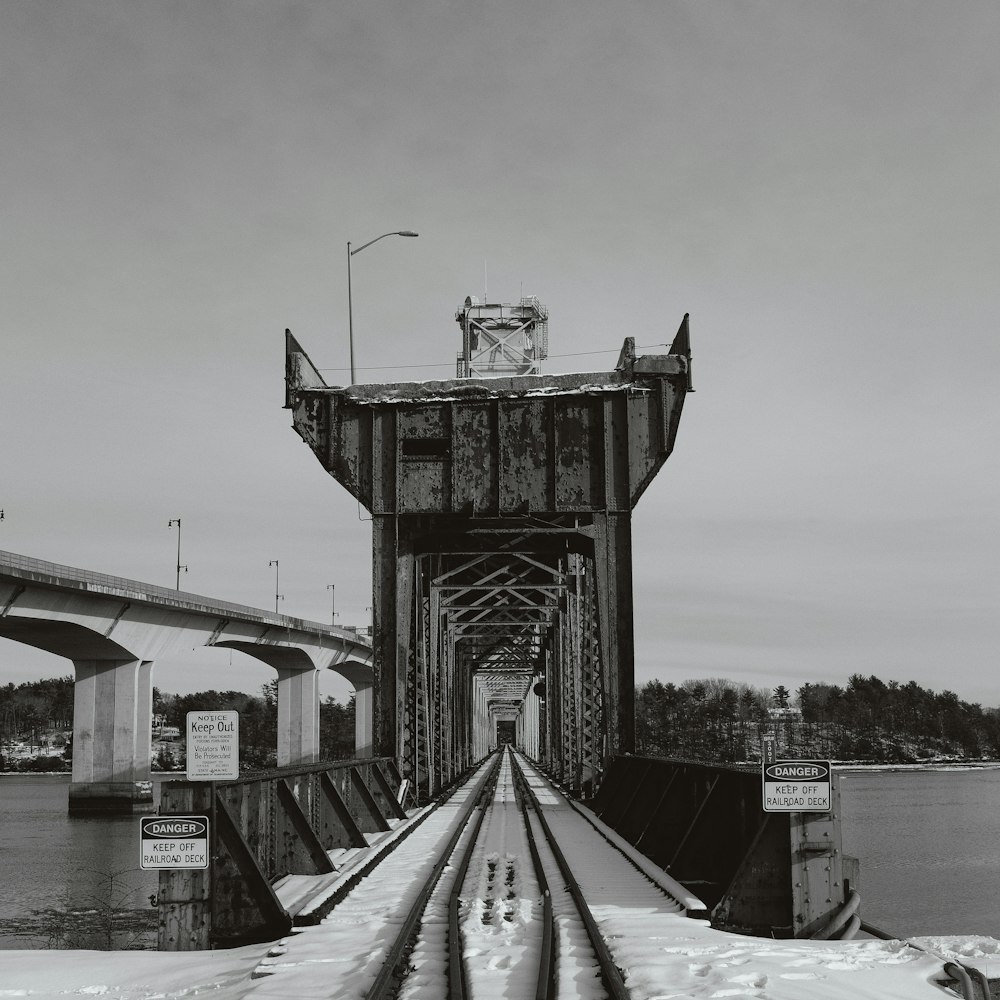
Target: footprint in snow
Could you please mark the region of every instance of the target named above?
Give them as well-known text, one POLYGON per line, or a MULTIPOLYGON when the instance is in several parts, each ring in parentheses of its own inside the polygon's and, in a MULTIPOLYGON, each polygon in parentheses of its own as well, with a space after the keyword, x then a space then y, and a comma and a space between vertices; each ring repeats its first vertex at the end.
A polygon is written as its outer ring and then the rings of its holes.
POLYGON ((757 989, 763 988, 767 984, 768 978, 766 974, 760 973, 746 974, 728 977, 728 981, 743 985, 751 986, 757 989))

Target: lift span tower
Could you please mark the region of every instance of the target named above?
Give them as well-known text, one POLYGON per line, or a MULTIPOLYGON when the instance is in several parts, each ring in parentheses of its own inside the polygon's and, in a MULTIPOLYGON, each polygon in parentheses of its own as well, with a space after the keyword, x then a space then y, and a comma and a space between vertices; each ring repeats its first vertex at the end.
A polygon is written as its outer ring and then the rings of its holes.
POLYGON ((518 351, 537 344, 546 315, 533 299, 504 326, 494 307, 468 303, 462 312, 464 377, 440 381, 329 387, 291 333, 286 333, 286 407, 292 410, 293 426, 329 473, 371 513, 373 530, 374 753, 394 757, 421 795, 432 795, 501 740, 513 740, 579 793, 595 792, 610 756, 634 750, 634 677, 631 511, 672 450, 686 393, 691 387, 687 315, 666 354, 636 357, 633 338, 626 339, 614 371, 560 375, 522 374, 488 378, 476 353, 482 344, 504 364, 517 363, 505 345, 516 328, 518 351))

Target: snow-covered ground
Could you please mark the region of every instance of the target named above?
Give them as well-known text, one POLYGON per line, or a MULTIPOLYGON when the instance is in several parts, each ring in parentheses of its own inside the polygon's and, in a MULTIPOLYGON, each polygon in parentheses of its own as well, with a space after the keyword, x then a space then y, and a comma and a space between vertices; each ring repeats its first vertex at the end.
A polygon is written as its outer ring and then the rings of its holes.
MULTIPOLYGON (((974 964, 990 976, 1000 975, 1000 942, 992 938, 922 938, 923 952, 898 941, 809 942, 754 938, 711 930, 707 921, 693 920, 637 870, 535 775, 530 779, 537 788, 551 826, 564 838, 566 853, 636 1000, 695 1000, 725 998, 764 1000, 939 1000, 950 995, 935 983, 947 958, 974 964)), ((0 951, 0 998, 23 997, 42 1000, 97 996, 119 1000, 169 1000, 209 994, 218 1000, 299 1000, 361 997, 373 981, 401 913, 406 911, 468 799, 486 772, 483 767, 466 787, 427 819, 319 925, 304 928, 271 946, 249 946, 234 950, 196 953, 0 951)), ((541 919, 538 895, 522 828, 501 781, 464 889, 466 942, 480 996, 531 997, 510 971, 523 963, 532 969, 523 979, 530 982, 538 959, 528 936, 530 922, 541 919), (484 985, 495 971, 495 991, 484 985)), ((445 926, 434 916, 427 923, 425 941, 411 956, 410 995, 426 1000, 445 995, 435 938, 441 940, 445 926)), ((582 967, 567 996, 586 996, 592 983, 582 967)), ((549 879, 554 895, 559 879, 549 879)))

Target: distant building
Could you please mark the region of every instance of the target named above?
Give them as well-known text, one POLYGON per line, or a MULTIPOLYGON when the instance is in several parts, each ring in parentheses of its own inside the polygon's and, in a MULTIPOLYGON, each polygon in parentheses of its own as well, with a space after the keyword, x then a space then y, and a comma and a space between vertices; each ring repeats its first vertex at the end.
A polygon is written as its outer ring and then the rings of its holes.
POLYGON ((802 722, 802 713, 797 709, 787 707, 783 708, 777 707, 768 708, 768 716, 769 720, 777 722, 802 722))

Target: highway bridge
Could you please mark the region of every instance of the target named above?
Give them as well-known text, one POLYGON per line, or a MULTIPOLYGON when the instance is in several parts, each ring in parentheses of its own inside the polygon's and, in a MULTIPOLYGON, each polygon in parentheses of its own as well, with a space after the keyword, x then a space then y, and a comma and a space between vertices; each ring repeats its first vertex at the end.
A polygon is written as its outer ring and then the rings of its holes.
POLYGON ((69 796, 69 811, 139 812, 154 809, 150 782, 153 670, 156 659, 173 651, 206 645, 240 650, 275 668, 278 682, 278 764, 287 765, 315 762, 319 751, 319 670, 332 669, 350 682, 356 691, 356 749, 360 756, 372 752, 372 663, 370 639, 355 632, 137 581, 0 551, 0 636, 70 659, 74 670, 73 768, 69 796))

